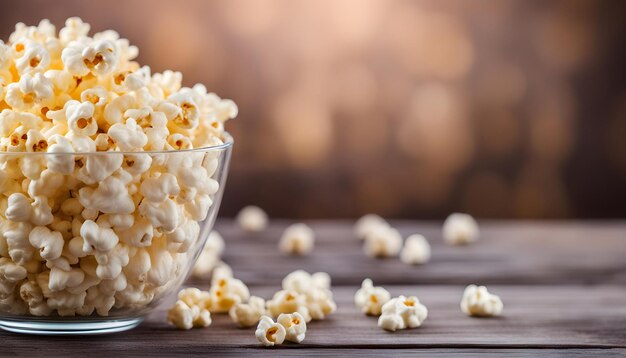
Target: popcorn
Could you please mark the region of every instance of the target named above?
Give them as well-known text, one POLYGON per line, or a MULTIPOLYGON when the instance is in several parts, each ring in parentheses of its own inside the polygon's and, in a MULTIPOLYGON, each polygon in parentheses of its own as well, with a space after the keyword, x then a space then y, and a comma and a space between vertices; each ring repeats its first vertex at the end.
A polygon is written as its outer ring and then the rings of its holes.
POLYGON ((15 62, 18 74, 23 75, 37 72, 41 72, 48 68, 51 60, 49 52, 40 44, 32 41, 27 41, 23 53, 15 62))
POLYGON ((444 242, 450 245, 463 245, 471 243, 477 240, 479 235, 479 230, 478 225, 474 218, 468 214, 456 213, 452 213, 445 221, 443 225, 443 234, 444 242))
MULTIPOLYGON (((171 233, 177 228, 179 221, 179 215, 180 211, 175 202, 171 199, 167 199, 158 204, 152 203, 147 200, 143 200, 139 206, 139 212, 143 217, 147 218, 154 227, 158 228, 167 233, 171 233)), ((131 209, 130 201, 129 202, 129 209, 131 209)), ((131 200, 129 196, 128 200, 131 200)), ((134 209, 133 205, 132 209, 134 209)))
POLYGON ((307 327, 304 319, 300 313, 296 312, 292 314, 280 314, 278 317, 277 322, 284 327, 286 332, 285 336, 285 340, 296 343, 300 343, 304 340, 307 327))
MULTIPOLYGON (((152 74, 150 68, 132 61, 138 56, 138 49, 112 30, 89 35, 90 26, 78 18, 69 18, 59 33, 49 21, 43 19, 36 27, 18 23, 7 44, 0 42, 0 152, 5 152, 0 161, 0 313, 25 314, 40 316, 109 315, 111 310, 141 310, 181 281, 201 237, 201 221, 206 220, 220 185, 214 176, 222 164, 220 155, 204 152, 166 153, 145 152, 199 148, 223 144, 225 137, 224 122, 237 114, 236 104, 208 92, 202 85, 182 88, 182 74, 170 71, 152 74)), ((210 322, 209 306, 215 305, 217 311, 227 312, 234 303, 245 304, 250 292, 221 265, 214 269, 214 287, 203 304, 181 307, 172 314, 182 323, 190 313, 192 326, 207 326, 210 322)), ((207 246, 216 252, 210 266, 218 265, 223 242, 212 238, 207 246)))
POLYGON ((237 303, 232 306, 229 311, 229 315, 233 321, 241 327, 251 327, 258 323, 261 317, 266 314, 265 305, 265 300, 256 296, 251 296, 248 303, 237 303))
MULTIPOLYGON (((49 171, 67 175, 74 172, 75 164, 74 157, 67 155, 53 155, 46 155, 48 171, 49 171)), ((62 136, 55 135, 50 138, 54 144, 48 146, 47 153, 71 153, 75 151, 68 139, 62 136)))
POLYGON ((128 229, 121 229, 118 224, 119 239, 130 246, 137 247, 142 247, 151 246, 154 233, 154 229, 152 225, 146 220, 142 218, 136 222, 134 221, 133 216, 129 216, 132 220, 129 226, 128 224, 119 222, 124 225, 121 227, 128 227, 128 229))
POLYGON ((6 87, 5 102, 14 109, 19 110, 26 110, 35 105, 40 105, 43 101, 51 98, 54 94, 51 82, 40 73, 33 74, 35 75, 25 74, 21 77, 19 82, 10 84, 6 87))
POLYGON ((468 315, 471 316, 483 317, 498 316, 502 313, 503 307, 503 303, 499 296, 490 293, 485 286, 477 286, 472 284, 465 288, 461 302, 461 310, 468 315))
POLYGON ((117 123, 111 126, 108 132, 109 137, 115 141, 115 142, 122 151, 130 151, 141 150, 147 143, 148 139, 141 127, 139 127, 134 119, 129 118, 125 124, 117 123))
POLYGON ((305 255, 312 251, 314 242, 314 233, 306 224, 293 224, 284 231, 279 243, 279 249, 285 253, 297 255, 305 255))
POLYGON ((97 251, 93 254, 98 264, 96 271, 96 277, 103 279, 115 279, 121 272, 122 268, 129 264, 129 251, 128 247, 122 244, 119 244, 110 251, 106 252, 97 251))
POLYGON ((354 227, 354 231, 356 236, 361 239, 365 241, 366 236, 377 228, 381 226, 386 227, 390 225, 381 217, 377 215, 373 214, 367 214, 360 218, 356 223, 354 227))
POLYGON ((263 316, 260 320, 256 330, 255 335, 261 344, 265 346, 270 346, 279 345, 283 343, 286 337, 286 329, 280 324, 274 322, 271 318, 267 316, 263 316))
POLYGON ((211 272, 217 265, 219 263, 220 257, 224 249, 224 241, 220 234, 216 231, 211 231, 208 237, 204 247, 193 268, 192 274, 197 277, 202 277, 211 272))
POLYGON ((388 301, 382 308, 382 314, 379 318, 378 322, 378 326, 389 331, 397 331, 395 330, 419 327, 427 317, 428 311, 426 307, 414 296, 407 297, 403 296, 399 296, 388 301))
POLYGON ((101 227, 98 224, 91 220, 87 220, 81 225, 80 234, 84 241, 83 247, 83 251, 89 253, 98 252, 103 253, 111 251, 118 243, 119 239, 115 232, 111 228, 101 227))
POLYGON ((44 297, 41 289, 35 281, 27 281, 21 285, 19 291, 20 297, 28 306, 29 313, 34 316, 46 316, 50 314, 52 310, 47 304, 44 297))
POLYGON ((22 280, 27 277, 27 270, 22 266, 16 264, 9 259, 4 257, 0 258, 0 277, 8 281, 13 282, 17 282, 22 280))
POLYGON ((23 222, 17 222, 9 221, 5 227, 2 233, 6 241, 8 254, 14 263, 22 266, 27 264, 33 256, 35 250, 29 242, 29 235, 32 228, 31 224, 23 222))
POLYGON ((313 319, 309 313, 306 301, 306 296, 290 290, 280 290, 274 294, 271 300, 266 302, 267 311, 271 316, 276 317, 283 313, 288 313, 299 312, 304 318, 307 323, 313 319))
POLYGON ((65 108, 68 125, 69 129, 79 135, 90 136, 95 135, 98 129, 98 125, 96 121, 93 117, 94 113, 94 105, 90 102, 81 102, 72 100, 67 102, 65 108))
POLYGON ((264 230, 267 226, 268 221, 268 217, 266 213, 260 208, 256 206, 247 206, 240 210, 237 216, 237 222, 239 223, 240 227, 247 231, 255 232, 264 230))
POLYGON ((62 42, 66 44, 72 41, 80 39, 86 37, 90 29, 90 25, 83 22, 80 18, 76 17, 72 17, 67 19, 65 23, 65 27, 59 31, 59 37, 62 42))
POLYGON ((431 251, 430 246, 428 242, 423 235, 415 234, 408 237, 405 242, 402 250, 400 256, 401 261, 405 263, 414 265, 419 264, 423 264, 429 261, 431 256, 431 251))
POLYGON ((67 288, 75 287, 82 283, 84 279, 84 272, 78 268, 73 268, 66 270, 60 269, 62 268, 53 267, 50 271, 48 287, 53 292, 63 291, 67 288))
POLYGON ((80 77, 85 76, 91 73, 96 76, 105 76, 115 70, 118 58, 117 53, 117 49, 112 41, 104 40, 96 40, 90 43, 83 38, 70 42, 62 52, 61 57, 66 70, 73 75, 80 77))
POLYGON ((365 279, 362 283, 361 288, 356 293, 354 299, 355 304, 365 315, 377 316, 381 315, 383 305, 387 303, 391 298, 390 293, 382 287, 374 287, 371 279, 365 279))
MULTIPOLYGON (((330 287, 330 277, 325 273, 320 272, 312 275, 302 270, 298 270, 291 273, 284 278, 282 282, 282 289, 294 292, 304 296, 304 300, 307 310, 302 314, 308 323, 311 319, 318 320, 324 319, 328 315, 335 311, 336 307, 330 287)), ((290 312, 279 312, 282 313, 291 313, 300 310, 295 310, 290 312)))
POLYGON ((189 306, 181 300, 178 300, 174 306, 168 312, 167 319, 169 323, 180 329, 188 330, 194 327, 207 327, 212 323, 210 313, 207 309, 201 309, 197 306, 189 306))
POLYGON ((402 247, 402 238, 400 234, 397 230, 387 226, 378 226, 366 235, 364 248, 365 252, 368 256, 375 257, 386 257, 398 255, 402 247))
POLYGON ((100 183, 96 189, 89 187, 84 187, 79 190, 78 198, 81 205, 88 209, 93 209, 104 213, 117 214, 128 214, 133 213, 135 209, 135 205, 129 194, 124 182, 114 177, 110 176, 100 183))
POLYGON ((151 267, 147 274, 146 282, 156 286, 162 286, 169 282, 175 275, 175 263, 173 255, 169 251, 155 240, 153 240, 153 244, 148 249, 151 261, 151 267))
POLYGON ((223 262, 219 262, 214 268, 212 274, 211 280, 211 284, 213 285, 221 279, 226 278, 232 278, 233 276, 233 272, 231 267, 227 264, 223 262))
POLYGON ((198 126, 200 114, 199 108, 198 109, 190 91, 187 91, 183 90, 172 94, 168 96, 167 101, 173 104, 180 109, 172 121, 174 124, 183 129, 194 129, 198 126))
POLYGON ((250 294, 248 288, 242 281, 231 277, 223 277, 225 278, 220 278, 211 286, 210 293, 212 301, 212 310, 217 313, 224 313, 229 311, 233 305, 249 300, 250 294))
POLYGON ((51 224, 54 218, 52 214, 51 209, 47 201, 44 197, 35 197, 35 201, 33 202, 32 207, 31 222, 35 225, 39 226, 43 226, 51 224))
POLYGON ((190 287, 192 288, 186 288, 182 290, 178 293, 178 299, 186 303, 190 307, 194 306, 198 306, 208 310, 212 305, 210 293, 206 291, 202 291, 196 288, 190 287))
POLYGON ((64 244, 63 236, 58 232, 53 232, 45 226, 40 226, 32 229, 32 230, 29 234, 29 242, 36 248, 40 250, 39 255, 45 260, 55 260, 61 256, 64 244))
POLYGON ((32 213, 31 201, 22 193, 15 193, 8 196, 7 208, 5 212, 5 217, 9 220, 13 222, 25 222, 29 221, 32 213))
POLYGON ((180 187, 175 176, 169 173, 164 173, 155 178, 148 178, 143 181, 141 185, 140 191, 144 198, 154 203, 161 203, 171 196, 177 196, 180 192, 180 187))
POLYGON ((129 260, 129 264, 123 268, 123 272, 127 279, 131 283, 137 283, 141 284, 146 282, 147 278, 147 274, 150 270, 151 266, 151 258, 149 253, 144 249, 137 249, 134 254, 130 255, 129 260))

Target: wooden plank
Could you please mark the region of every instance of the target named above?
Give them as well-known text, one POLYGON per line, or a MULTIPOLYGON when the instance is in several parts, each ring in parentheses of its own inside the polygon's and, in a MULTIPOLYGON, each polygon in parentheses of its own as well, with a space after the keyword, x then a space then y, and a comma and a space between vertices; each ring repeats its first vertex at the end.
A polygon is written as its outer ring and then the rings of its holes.
MULTIPOLYGON (((381 330, 376 324, 376 318, 364 316, 357 311, 352 302, 356 287, 336 287, 334 291, 339 308, 329 319, 310 323, 305 342, 299 345, 288 344, 278 348, 280 352, 286 352, 290 355, 321 355, 322 350, 334 354, 343 349, 353 352, 366 349, 396 349, 400 352, 436 349, 432 352, 448 352, 452 349, 476 353, 481 348, 516 349, 512 352, 528 353, 527 349, 574 349, 626 348, 626 306, 624 302, 626 288, 615 286, 494 286, 489 289, 501 296, 505 304, 504 316, 500 318, 484 319, 466 317, 458 307, 462 286, 388 286, 392 294, 416 294, 429 309, 429 316, 423 327, 392 333, 381 330)), ((254 329, 238 329, 226 315, 215 315, 212 327, 187 331, 179 331, 167 325, 165 315, 170 300, 147 318, 146 322, 137 329, 124 333, 95 337, 34 337, 0 332, 4 355, 27 355, 43 352, 68 355, 91 352, 110 355, 140 355, 204 354, 215 352, 222 354, 251 352, 276 354, 277 350, 266 350, 259 346, 254 336, 254 329)), ((252 289, 253 294, 269 297, 279 287, 257 287, 252 289)))
MULTIPOLYGON (((305 257, 288 257, 277 252, 277 242, 288 221, 275 220, 263 233, 243 233, 232 221, 221 220, 216 227, 226 239, 225 261, 232 265, 236 275, 250 285, 252 293, 267 298, 278 289, 282 278, 292 270, 325 271, 331 274, 339 310, 327 320, 311 323, 305 342, 300 345, 288 344, 277 349, 264 349, 255 341, 253 329, 238 329, 225 315, 214 315, 214 325, 206 329, 181 332, 165 324, 167 302, 150 315, 142 326, 130 332, 96 337, 36 337, 0 332, 1 355, 74 355, 95 352, 99 354, 171 356, 175 354, 238 356, 243 354, 317 356, 357 355, 362 356, 444 356, 452 354, 483 356, 489 352, 501 355, 586 356, 593 354, 620 355, 626 347, 626 287, 626 224, 622 222, 582 223, 481 222, 482 238, 476 244, 465 247, 449 247, 442 244, 439 223, 399 221, 392 223, 405 235, 417 232, 426 235, 433 248, 433 258, 427 265, 416 267, 403 264, 397 259, 375 260, 363 255, 360 241, 352 236, 351 221, 315 221, 311 223, 317 235, 317 245, 312 255, 305 257), (394 294, 416 294, 429 308, 429 317, 424 326, 418 329, 393 333, 384 332, 376 326, 376 319, 361 315, 352 304, 352 296, 364 277, 373 278, 376 284, 385 285, 394 294), (463 287, 469 283, 485 283, 505 301, 505 316, 494 319, 476 319, 463 316, 458 307, 463 287)), ((191 280, 192 285, 207 288, 208 278, 191 280)))
POLYGON ((310 222, 316 234, 316 248, 310 256, 296 257, 281 255, 277 249, 278 240, 288 221, 274 220, 266 231, 259 233, 245 233, 230 220, 220 220, 215 227, 226 239, 225 261, 232 265, 238 277, 251 285, 277 285, 288 272, 297 269, 304 269, 308 271, 325 271, 331 274, 335 283, 345 285, 357 285, 365 276, 383 284, 467 284, 473 282, 491 284, 626 284, 626 222, 523 222, 489 221, 481 222, 481 239, 473 245, 461 247, 450 247, 442 244, 440 223, 405 221, 391 222, 405 236, 414 233, 423 233, 431 244, 433 253, 431 262, 423 266, 408 266, 393 258, 383 260, 366 257, 362 250, 362 243, 352 235, 352 221, 314 221, 310 222))

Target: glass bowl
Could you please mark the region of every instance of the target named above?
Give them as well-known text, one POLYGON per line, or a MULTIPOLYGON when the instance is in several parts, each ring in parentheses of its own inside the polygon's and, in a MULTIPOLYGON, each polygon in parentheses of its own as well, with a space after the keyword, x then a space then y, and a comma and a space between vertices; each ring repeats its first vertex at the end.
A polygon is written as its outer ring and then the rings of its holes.
POLYGON ((0 152, 0 328, 13 332, 37 334, 92 334, 116 332, 135 328, 164 297, 178 289, 190 272, 214 224, 225 185, 233 141, 231 135, 225 134, 222 143, 209 147, 185 150, 152 152, 0 152))

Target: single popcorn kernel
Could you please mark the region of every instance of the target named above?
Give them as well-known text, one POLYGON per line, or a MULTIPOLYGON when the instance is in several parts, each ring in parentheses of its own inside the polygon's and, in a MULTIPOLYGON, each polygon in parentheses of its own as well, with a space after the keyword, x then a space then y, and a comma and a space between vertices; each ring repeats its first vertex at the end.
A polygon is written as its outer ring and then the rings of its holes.
POLYGON ((306 323, 304 319, 300 313, 295 312, 292 314, 282 314, 278 316, 277 322, 285 328, 286 333, 285 340, 296 343, 301 343, 305 339, 305 335, 307 327, 306 323))
POLYGON ((374 287, 371 279, 365 279, 362 283, 361 287, 355 294, 354 300, 356 307, 361 309, 364 314, 374 316, 378 316, 381 314, 383 305, 389 301, 391 297, 389 292, 382 287, 374 287))
POLYGON ((502 312, 503 308, 503 303, 499 296, 490 293, 485 286, 479 286, 471 284, 473 285, 468 285, 464 291, 461 303, 461 308, 463 312, 470 316, 483 317, 499 316, 502 312))
POLYGON ((364 241, 368 234, 377 228, 382 226, 387 228, 389 225, 383 218, 375 214, 367 214, 360 218, 356 223, 354 227, 354 231, 356 236, 364 241))
POLYGON ((267 316, 263 316, 260 320, 256 330, 255 335, 261 344, 265 346, 270 346, 279 345, 283 343, 285 339, 286 335, 286 331, 284 327, 280 324, 274 322, 271 318, 267 316))
POLYGON ((238 303, 232 306, 229 311, 229 315, 233 321, 241 327, 249 327, 253 326, 258 323, 261 317, 266 314, 265 306, 265 302, 261 297, 251 296, 248 303, 238 303))
POLYGON ((394 256, 398 255, 402 247, 402 238, 400 234, 396 229, 386 226, 378 226, 368 233, 365 239, 364 250, 367 255, 371 257, 376 257, 380 258, 394 256))
POLYGON ((279 249, 284 253, 296 255, 306 255, 312 251, 314 243, 314 235, 313 230, 305 224, 293 224, 286 229, 281 237, 279 244, 279 249))
POLYGON ((238 213, 237 217, 237 221, 240 227, 245 230, 251 232, 258 232, 263 230, 267 227, 268 219, 268 215, 260 208, 256 206, 246 206, 238 213))
POLYGON ((402 262, 409 264, 416 265, 423 264, 429 261, 431 256, 431 252, 430 245, 423 235, 415 234, 408 237, 405 241, 404 246, 400 254, 400 258, 402 262))
POLYGON ((464 245, 469 244, 477 240, 479 236, 479 228, 477 223, 473 217, 467 214, 457 213, 453 213, 444 221, 442 232, 445 243, 451 245, 464 245))

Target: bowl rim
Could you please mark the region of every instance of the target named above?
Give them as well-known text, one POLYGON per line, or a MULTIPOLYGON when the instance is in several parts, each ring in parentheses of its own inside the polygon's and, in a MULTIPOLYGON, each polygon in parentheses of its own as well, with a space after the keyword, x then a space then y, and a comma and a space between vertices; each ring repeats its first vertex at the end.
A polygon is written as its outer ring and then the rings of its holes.
POLYGON ((151 155, 164 154, 187 153, 203 152, 219 150, 220 151, 230 149, 234 143, 234 139, 230 133, 224 131, 222 134, 223 143, 217 145, 194 148, 189 149, 173 150, 141 151, 107 151, 73 152, 35 152, 15 151, 17 152, 0 151, 0 157, 5 156, 32 156, 41 155, 45 156, 54 155, 73 155, 77 156, 108 155, 151 155))

